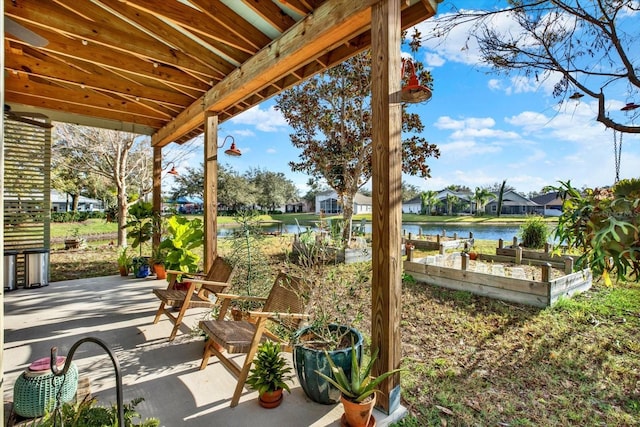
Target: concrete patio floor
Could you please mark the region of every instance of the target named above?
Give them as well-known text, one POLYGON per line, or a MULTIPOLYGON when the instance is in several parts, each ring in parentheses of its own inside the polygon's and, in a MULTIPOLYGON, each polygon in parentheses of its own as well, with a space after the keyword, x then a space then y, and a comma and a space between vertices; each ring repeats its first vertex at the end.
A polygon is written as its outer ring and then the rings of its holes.
MULTIPOLYGON (((13 402, 13 383, 33 360, 49 356, 52 346, 58 347, 60 355, 65 355, 72 345, 80 339, 91 336, 104 340, 118 357, 122 373, 124 402, 140 397, 146 399, 136 408, 143 417, 157 417, 163 426, 277 426, 340 426, 341 405, 320 405, 308 399, 296 380, 280 407, 266 411, 257 404, 257 393, 246 388, 238 406, 230 409, 229 404, 236 384, 235 379, 223 365, 213 357, 205 371, 199 371, 203 342, 202 337, 190 336, 190 329, 202 318, 203 310, 190 310, 177 338, 172 342, 167 341, 172 325, 165 316, 157 325, 151 324, 159 303, 150 289, 166 286, 166 281, 115 276, 52 283, 44 288, 20 289, 4 294, 4 402, 13 402)), ((115 376, 111 361, 103 349, 92 343, 83 343, 73 357, 81 377, 89 377, 91 392, 104 405, 116 402, 115 376)), ((376 426, 385 426, 401 417, 405 411, 402 407, 389 416, 375 410, 376 426)))

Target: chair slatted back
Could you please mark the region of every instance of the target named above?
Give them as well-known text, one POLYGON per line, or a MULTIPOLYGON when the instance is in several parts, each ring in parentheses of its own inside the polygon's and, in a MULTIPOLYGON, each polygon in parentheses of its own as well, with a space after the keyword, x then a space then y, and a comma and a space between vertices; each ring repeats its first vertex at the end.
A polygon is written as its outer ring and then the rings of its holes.
POLYGON ((236 271, 230 263, 225 259, 221 257, 217 257, 213 263, 205 280, 227 283, 225 287, 204 285, 203 287, 209 291, 214 292, 222 292, 230 287, 232 281, 236 271))
MULTIPOLYGON (((305 299, 303 293, 304 289, 302 279, 290 276, 281 271, 277 277, 264 305, 262 311, 280 313, 303 313, 305 306, 305 299)), ((296 329, 302 320, 287 320, 280 322, 285 326, 292 329, 296 329)))

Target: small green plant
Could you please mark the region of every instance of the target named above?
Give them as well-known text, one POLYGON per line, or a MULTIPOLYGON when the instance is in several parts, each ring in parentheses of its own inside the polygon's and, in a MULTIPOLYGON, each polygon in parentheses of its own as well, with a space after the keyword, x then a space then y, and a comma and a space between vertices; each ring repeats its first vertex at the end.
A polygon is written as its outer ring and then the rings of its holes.
POLYGON ((167 220, 167 236, 160 244, 158 250, 166 251, 165 262, 166 269, 193 273, 198 271, 200 258, 193 250, 203 245, 203 223, 198 217, 190 220, 183 216, 179 215, 174 215, 167 220))
POLYGON ((342 394, 347 399, 358 403, 362 402, 379 390, 376 387, 389 376, 401 371, 401 369, 395 369, 384 373, 377 377, 371 377, 371 370, 378 354, 378 349, 376 349, 370 360, 363 366, 358 360, 356 347, 352 344, 351 351, 351 378, 349 378, 341 367, 337 367, 327 353, 327 360, 331 367, 333 378, 329 377, 321 372, 316 371, 319 375, 337 388, 342 394))
POLYGON ((124 246, 119 249, 117 261, 119 267, 130 268, 132 263, 132 260, 128 253, 128 246, 124 246))
POLYGON ((280 389, 284 389, 290 393, 290 388, 286 381, 292 380, 291 368, 287 363, 286 359, 280 354, 281 350, 280 344, 270 341, 266 341, 259 347, 251 370, 246 382, 261 395, 267 392, 272 392, 280 389))
POLYGON ((528 248, 539 249, 543 248, 547 242, 550 232, 548 227, 541 216, 529 216, 526 221, 520 228, 520 233, 523 245, 528 248))
POLYGON ((140 200, 129 208, 129 221, 124 226, 128 231, 133 239, 132 244, 132 248, 139 248, 139 256, 142 257, 142 246, 151 239, 153 232, 153 221, 154 215, 152 203, 144 202, 140 200))
MULTIPOLYGON (((58 425, 69 427, 94 427, 98 426, 107 427, 117 427, 117 410, 116 406, 106 407, 96 405, 98 399, 94 398, 89 398, 77 403, 64 403, 59 409, 47 414, 41 419, 33 422, 32 427, 52 427, 58 425)), ((142 417, 134 408, 145 399, 137 398, 124 405, 124 415, 125 427, 156 427, 160 425, 160 421, 155 418, 149 418, 142 420, 136 421, 142 417)))

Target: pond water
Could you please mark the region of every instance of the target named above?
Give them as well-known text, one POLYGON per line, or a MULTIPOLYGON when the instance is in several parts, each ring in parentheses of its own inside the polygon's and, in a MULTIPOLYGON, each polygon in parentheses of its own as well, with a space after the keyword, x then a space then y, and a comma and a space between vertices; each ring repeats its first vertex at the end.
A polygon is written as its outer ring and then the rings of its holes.
MULTIPOLYGON (((486 240, 493 240, 497 241, 501 238, 506 242, 511 242, 514 236, 519 236, 520 225, 485 225, 477 224, 463 225, 455 224, 448 225, 420 224, 410 223, 408 224, 403 224, 402 228, 408 236, 409 232, 414 236, 418 236, 420 232, 424 235, 436 235, 442 233, 444 228, 448 237, 453 236, 453 233, 457 233, 460 238, 467 238, 472 231, 475 239, 486 240)), ((226 237, 230 236, 234 229, 233 227, 220 227, 218 230, 218 237, 226 237)), ((296 233, 300 231, 297 225, 285 225, 282 226, 282 233, 296 233)), ((273 233, 278 231, 275 226, 266 226, 263 230, 268 233, 273 233)), ((365 233, 371 233, 371 223, 365 223, 365 233)), ((354 227, 358 227, 359 223, 354 222, 354 227)), ((301 227, 302 230, 306 230, 306 227, 301 227)))

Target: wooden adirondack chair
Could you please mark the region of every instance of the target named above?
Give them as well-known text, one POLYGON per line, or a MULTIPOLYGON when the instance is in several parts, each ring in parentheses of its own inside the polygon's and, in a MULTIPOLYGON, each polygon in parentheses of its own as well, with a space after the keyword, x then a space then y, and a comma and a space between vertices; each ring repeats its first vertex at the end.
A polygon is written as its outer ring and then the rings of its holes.
POLYGON ((211 355, 215 355, 238 379, 230 406, 235 407, 238 403, 246 380, 259 344, 264 340, 269 339, 282 343, 284 351, 291 351, 290 346, 265 328, 268 321, 274 321, 291 330, 297 329, 301 321, 309 317, 304 312, 304 299, 301 279, 291 277, 284 273, 280 273, 277 277, 273 286, 267 298, 246 297, 224 294, 216 294, 221 302, 221 309, 217 320, 200 321, 199 325, 209 338, 206 343, 200 370, 205 369, 211 355), (225 314, 231 302, 240 300, 264 302, 262 311, 249 311, 250 319, 241 321, 225 320, 225 314), (247 353, 244 363, 241 367, 222 353, 225 349, 228 354, 247 353))
POLYGON ((190 274, 172 270, 166 271, 169 282, 167 289, 153 289, 153 293, 162 301, 156 313, 153 324, 157 323, 163 314, 169 317, 174 326, 169 338, 169 342, 174 339, 182 322, 183 317, 188 309, 197 308, 213 308, 217 301, 211 300, 211 294, 217 294, 228 290, 236 271, 225 258, 217 257, 210 270, 206 276, 190 274), (178 282, 178 277, 181 277, 182 282, 178 282))

